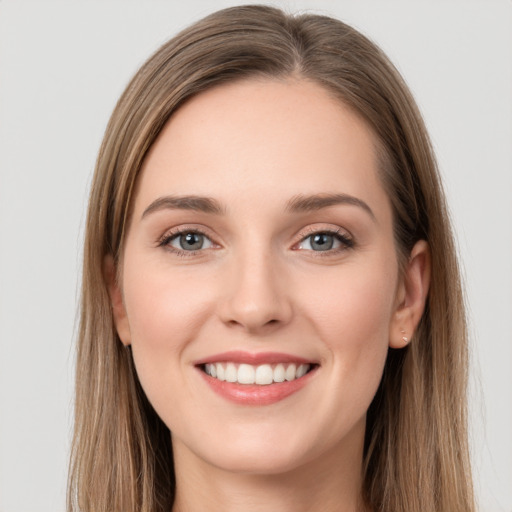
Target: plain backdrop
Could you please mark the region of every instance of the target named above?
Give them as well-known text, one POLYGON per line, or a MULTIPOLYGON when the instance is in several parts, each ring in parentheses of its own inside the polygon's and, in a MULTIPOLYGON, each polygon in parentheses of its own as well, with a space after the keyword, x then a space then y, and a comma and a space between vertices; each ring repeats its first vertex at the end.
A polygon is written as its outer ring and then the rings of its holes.
MULTIPOLYGON (((38 1, 0 1, 0 512, 64 512, 65 492, 72 409, 75 322, 87 191, 101 137, 115 102, 132 74, 151 52, 180 29, 213 10, 238 3, 230 1, 38 1)), ((440 162, 460 248, 470 309, 472 354, 471 405, 472 448, 477 490, 483 512, 512 512, 512 238, 512 3, 506 0, 458 1, 274 1, 272 2, 291 11, 305 9, 330 14, 354 25, 382 46, 405 76, 425 116, 440 162)))

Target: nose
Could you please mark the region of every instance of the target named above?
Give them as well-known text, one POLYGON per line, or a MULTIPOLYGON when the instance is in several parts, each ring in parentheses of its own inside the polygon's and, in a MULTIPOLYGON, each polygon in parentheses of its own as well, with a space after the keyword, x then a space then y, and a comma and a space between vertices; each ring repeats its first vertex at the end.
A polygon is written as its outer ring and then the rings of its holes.
POLYGON ((251 334, 263 334, 271 332, 289 322, 293 313, 285 274, 273 259, 271 254, 252 254, 238 259, 230 266, 225 284, 225 291, 219 307, 221 320, 228 326, 240 328, 251 334))

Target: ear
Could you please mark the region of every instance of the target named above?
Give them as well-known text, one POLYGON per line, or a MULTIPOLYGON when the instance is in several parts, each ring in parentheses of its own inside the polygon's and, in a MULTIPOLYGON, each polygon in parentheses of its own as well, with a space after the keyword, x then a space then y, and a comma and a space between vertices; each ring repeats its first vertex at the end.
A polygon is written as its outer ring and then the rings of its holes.
POLYGON ((118 283, 116 270, 113 258, 110 254, 104 257, 103 266, 103 273, 105 281, 107 285, 112 307, 114 321, 117 332, 122 343, 126 346, 131 345, 131 335, 126 310, 124 305, 122 293, 118 283))
POLYGON ((421 240, 416 243, 411 252, 402 277, 397 290, 397 297, 395 309, 390 326, 389 341, 390 348, 404 348, 411 340, 424 311, 430 283, 431 267, 430 251, 427 241, 421 240))

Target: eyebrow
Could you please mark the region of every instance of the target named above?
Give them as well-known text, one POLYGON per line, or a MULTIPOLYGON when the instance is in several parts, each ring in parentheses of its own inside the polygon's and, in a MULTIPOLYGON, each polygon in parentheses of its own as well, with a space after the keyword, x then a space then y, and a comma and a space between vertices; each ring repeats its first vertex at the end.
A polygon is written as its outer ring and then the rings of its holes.
POLYGON ((161 197, 152 202, 144 211, 141 217, 142 219, 152 213, 163 210, 170 209, 176 209, 197 211, 207 213, 220 215, 226 212, 219 202, 212 198, 192 195, 188 195, 186 196, 167 196, 161 197))
POLYGON ((305 212, 314 211, 337 205, 350 205, 360 207, 369 214, 373 221, 377 221, 374 213, 367 203, 360 199, 347 194, 323 194, 309 195, 307 196, 298 194, 300 195, 295 196, 287 203, 286 210, 292 212, 305 212))
MULTIPOLYGON (((337 205, 347 205, 358 206, 367 212, 375 222, 376 218, 373 212, 366 202, 353 196, 346 194, 327 194, 305 195, 299 194, 290 199, 286 206, 285 211, 296 213, 314 211, 337 205)), ((225 208, 216 200, 209 197, 190 195, 184 196, 167 196, 161 197, 152 202, 144 211, 141 217, 142 219, 152 213, 163 210, 170 209, 178 209, 196 211, 212 214, 221 215, 225 213, 225 208)))

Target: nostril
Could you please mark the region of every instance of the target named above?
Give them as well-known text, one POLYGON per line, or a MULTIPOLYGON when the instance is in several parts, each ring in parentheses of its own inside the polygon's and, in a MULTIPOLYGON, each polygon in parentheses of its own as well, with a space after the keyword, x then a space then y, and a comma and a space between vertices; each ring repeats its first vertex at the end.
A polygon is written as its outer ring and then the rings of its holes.
POLYGON ((244 321, 236 319, 231 319, 226 322, 228 326, 235 327, 239 327, 251 330, 257 330, 272 327, 278 326, 281 322, 280 320, 275 318, 265 321, 265 319, 251 318, 245 318, 244 321))

